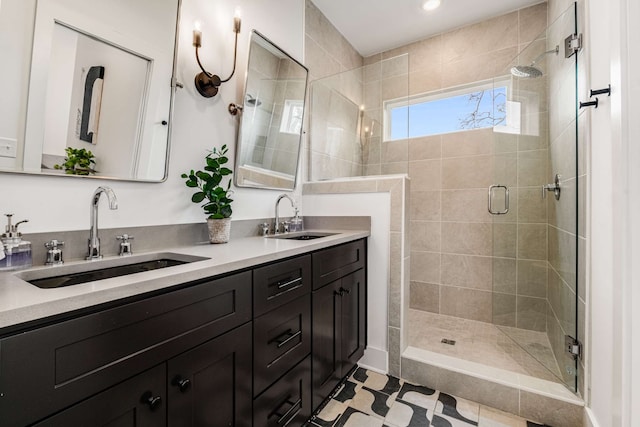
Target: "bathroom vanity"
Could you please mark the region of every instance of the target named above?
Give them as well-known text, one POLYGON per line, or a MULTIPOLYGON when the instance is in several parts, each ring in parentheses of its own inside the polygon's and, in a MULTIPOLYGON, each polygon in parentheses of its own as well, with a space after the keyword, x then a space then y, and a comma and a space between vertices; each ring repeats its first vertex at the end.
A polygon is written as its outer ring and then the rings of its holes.
POLYGON ((246 238, 226 244, 179 248, 181 253, 210 259, 158 270, 55 289, 39 289, 11 274, 0 277, 0 295, 7 297, 14 285, 16 295, 52 293, 8 311, 9 302, 4 301, 0 316, 0 414, 3 426, 200 426, 204 425, 263 426, 301 426, 363 354, 366 343, 366 232, 348 231, 309 241, 291 241, 256 237, 246 238))

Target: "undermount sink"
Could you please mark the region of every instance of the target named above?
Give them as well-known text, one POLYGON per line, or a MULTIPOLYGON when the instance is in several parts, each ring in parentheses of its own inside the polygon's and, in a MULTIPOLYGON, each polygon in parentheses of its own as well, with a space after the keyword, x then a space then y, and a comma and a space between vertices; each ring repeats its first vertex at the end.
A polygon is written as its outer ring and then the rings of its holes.
POLYGON ((37 287, 45 289, 64 287, 143 272, 175 266, 209 259, 210 258, 173 253, 155 253, 144 255, 111 259, 57 267, 50 269, 42 269, 22 273, 17 276, 37 287))
POLYGON ((319 238, 326 237, 334 235, 339 233, 318 232, 308 231, 298 232, 286 233, 268 236, 268 237, 277 239, 296 240, 300 240, 302 241, 307 240, 311 240, 319 238))

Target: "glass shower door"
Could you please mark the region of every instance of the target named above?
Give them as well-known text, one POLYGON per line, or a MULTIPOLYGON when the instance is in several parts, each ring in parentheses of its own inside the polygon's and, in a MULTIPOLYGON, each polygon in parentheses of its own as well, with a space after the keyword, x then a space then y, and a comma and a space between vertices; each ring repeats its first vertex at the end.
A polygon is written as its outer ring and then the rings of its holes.
POLYGON ((495 78, 495 86, 507 84, 507 100, 496 100, 494 108, 506 110, 506 120, 494 128, 494 185, 488 189, 488 205, 493 221, 493 322, 505 335, 504 346, 521 373, 563 383, 573 391, 577 390, 577 361, 566 350, 566 336, 577 337, 577 285, 578 211, 577 121, 576 98, 578 53, 565 52, 565 39, 577 33, 576 9, 575 4, 533 42, 523 49, 505 73, 507 77, 495 78))

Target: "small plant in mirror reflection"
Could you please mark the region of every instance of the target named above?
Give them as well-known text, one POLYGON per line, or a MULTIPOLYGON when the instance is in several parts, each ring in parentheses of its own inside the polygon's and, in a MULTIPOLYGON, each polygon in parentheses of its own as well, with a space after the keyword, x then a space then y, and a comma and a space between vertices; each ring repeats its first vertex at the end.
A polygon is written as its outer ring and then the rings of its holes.
POLYGON ((61 165, 57 164, 53 165, 55 169, 64 169, 65 174, 76 175, 91 175, 97 172, 94 167, 96 163, 92 152, 83 148, 79 149, 68 147, 65 148, 66 156, 65 160, 61 165))
POLYGON ((186 186, 192 188, 196 188, 200 190, 193 194, 191 200, 195 203, 200 203, 207 200, 202 206, 209 219, 221 219, 231 217, 232 213, 231 203, 234 202, 230 197, 233 192, 231 189, 231 180, 232 170, 224 166, 230 160, 226 156, 228 149, 224 144, 219 150, 214 147, 212 151, 205 157, 206 164, 203 171, 201 170, 196 171, 192 170, 188 173, 184 173, 180 176, 186 180, 186 186), (226 184, 222 182, 228 176, 226 184))

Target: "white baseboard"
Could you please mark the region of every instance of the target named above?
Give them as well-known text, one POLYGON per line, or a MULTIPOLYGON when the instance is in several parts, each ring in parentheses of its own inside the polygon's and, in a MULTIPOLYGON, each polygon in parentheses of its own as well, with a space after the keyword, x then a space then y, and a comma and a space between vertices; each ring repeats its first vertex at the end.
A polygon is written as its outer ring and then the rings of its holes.
POLYGON ((385 374, 388 372, 388 351, 371 347, 367 347, 365 350, 364 355, 357 364, 366 369, 385 374))

